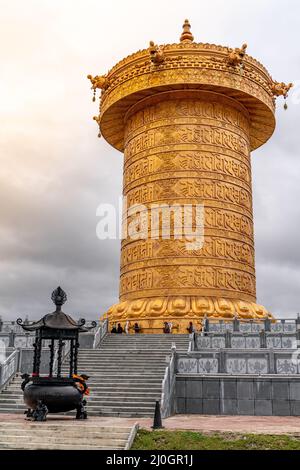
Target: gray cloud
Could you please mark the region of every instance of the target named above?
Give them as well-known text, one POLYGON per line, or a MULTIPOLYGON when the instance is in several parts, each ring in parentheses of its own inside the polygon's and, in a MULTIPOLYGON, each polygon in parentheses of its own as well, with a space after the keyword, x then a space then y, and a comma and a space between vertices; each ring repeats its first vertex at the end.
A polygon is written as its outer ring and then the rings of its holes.
MULTIPOLYGON (((118 300, 119 266, 119 241, 99 241, 96 237, 96 207, 102 202, 116 204, 121 191, 122 179, 122 155, 97 138, 97 128, 91 118, 97 111, 86 77, 88 73, 104 73, 117 61, 130 53, 147 46, 150 38, 159 43, 178 41, 183 19, 189 17, 196 40, 236 46, 248 41, 249 53, 265 64, 276 80, 290 81, 300 80, 299 26, 300 5, 297 0, 290 0, 283 12, 282 2, 271 0, 240 1, 236 0, 213 0, 204 3, 194 0, 185 4, 180 0, 161 2, 153 0, 150 8, 142 8, 141 2, 136 0, 101 2, 94 0, 43 0, 28 0, 23 4, 17 0, 0 0, 1 17, 0 38, 1 65, 0 82, 0 217, 0 315, 11 319, 28 314, 35 318, 51 310, 49 294, 60 283, 70 297, 65 310, 78 316, 97 317, 118 300)), ((300 255, 298 237, 300 208, 299 107, 290 100, 289 110, 284 112, 280 100, 277 112, 277 129, 272 139, 252 155, 253 169, 258 300, 279 315, 295 314, 299 309, 300 255)))

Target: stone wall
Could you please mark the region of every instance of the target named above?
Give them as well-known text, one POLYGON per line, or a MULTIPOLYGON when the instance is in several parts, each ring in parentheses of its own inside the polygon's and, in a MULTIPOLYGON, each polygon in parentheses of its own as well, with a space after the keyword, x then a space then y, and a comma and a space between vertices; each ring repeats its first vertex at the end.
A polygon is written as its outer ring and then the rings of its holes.
POLYGON ((300 416, 300 377, 283 377, 273 376, 265 377, 249 376, 245 377, 231 376, 187 376, 182 375, 176 377, 176 412, 183 414, 233 415, 255 415, 266 416, 270 415, 283 416, 300 416))

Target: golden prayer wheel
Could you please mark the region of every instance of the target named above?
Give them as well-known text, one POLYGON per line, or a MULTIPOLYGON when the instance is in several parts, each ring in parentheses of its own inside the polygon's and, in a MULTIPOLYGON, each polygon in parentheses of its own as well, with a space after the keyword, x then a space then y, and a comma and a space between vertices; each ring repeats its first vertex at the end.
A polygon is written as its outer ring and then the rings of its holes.
POLYGON ((127 228, 132 218, 128 209, 139 206, 144 215, 140 220, 148 222, 153 216, 153 207, 189 207, 202 206, 204 211, 204 242, 200 248, 187 249, 187 241, 194 232, 193 222, 184 230, 185 237, 179 237, 182 227, 171 210, 170 238, 163 237, 163 225, 154 233, 151 223, 140 224, 141 237, 126 236, 121 243, 120 300, 107 311, 111 325, 120 322, 122 326, 129 322, 130 332, 134 332, 133 324, 138 323, 143 333, 161 333, 165 322, 172 324, 172 333, 186 333, 190 321, 196 327, 204 316, 220 319, 252 319, 273 318, 266 308, 256 303, 256 288, 254 252, 251 165, 250 152, 264 144, 271 136, 275 127, 275 96, 286 95, 292 85, 274 82, 265 67, 246 53, 247 44, 235 49, 211 44, 195 43, 186 19, 179 43, 157 46, 151 40, 149 48, 137 52, 120 61, 104 76, 89 77, 94 91, 101 88, 100 115, 94 118, 99 125, 100 133, 109 144, 124 154, 124 174, 123 193, 126 198, 123 223, 127 228))

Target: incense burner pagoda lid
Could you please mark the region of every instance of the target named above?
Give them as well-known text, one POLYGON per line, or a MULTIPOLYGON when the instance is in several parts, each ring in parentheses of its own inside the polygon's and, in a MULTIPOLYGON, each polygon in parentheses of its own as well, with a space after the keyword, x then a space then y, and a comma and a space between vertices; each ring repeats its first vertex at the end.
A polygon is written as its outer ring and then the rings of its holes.
POLYGON ((85 332, 92 328, 96 326, 96 322, 92 322, 92 327, 86 327, 84 319, 77 321, 70 316, 64 313, 61 309, 62 305, 66 302, 67 298, 66 294, 60 286, 52 292, 51 298, 54 303, 56 307, 55 311, 46 315, 36 322, 28 323, 23 323, 22 319, 18 319, 17 322, 24 330, 29 331, 34 331, 42 329, 63 330, 77 330, 80 332, 85 332))

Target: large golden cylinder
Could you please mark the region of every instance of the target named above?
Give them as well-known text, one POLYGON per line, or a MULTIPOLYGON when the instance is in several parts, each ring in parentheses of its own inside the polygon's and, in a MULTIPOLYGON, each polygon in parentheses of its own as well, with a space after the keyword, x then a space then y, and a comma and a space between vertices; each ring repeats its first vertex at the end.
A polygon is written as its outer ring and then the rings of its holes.
MULTIPOLYGON (((233 50, 220 46, 193 43, 185 38, 180 44, 165 45, 154 61, 153 56, 154 44, 147 50, 140 51, 117 64, 105 77, 98 121, 102 135, 113 146, 124 153, 124 178, 123 193, 126 198, 126 209, 142 204, 141 212, 146 212, 148 225, 141 224, 141 238, 133 238, 128 235, 122 240, 121 255, 120 302, 108 310, 110 323, 120 322, 123 326, 129 321, 131 328, 136 321, 145 333, 161 332, 165 321, 172 323, 174 332, 185 333, 190 320, 196 327, 204 316, 227 319, 235 317, 256 319, 273 316, 263 307, 256 303, 251 172, 250 152, 265 143, 272 134, 275 126, 272 80, 265 68, 251 57, 243 54, 243 66, 232 63, 234 56, 233 50), (194 230, 193 221, 182 239, 178 235, 181 228, 178 220, 172 212, 170 237, 164 237, 161 229, 154 233, 152 229, 153 207, 194 207, 200 204, 204 206, 204 243, 201 248, 187 249, 187 240, 194 230)), ((131 220, 125 213, 124 221, 126 229, 131 220)))
POLYGON ((162 93, 147 99, 130 109, 126 117, 125 132, 124 194, 127 198, 128 208, 135 204, 143 204, 150 212, 152 204, 163 204, 185 206, 203 203, 205 210, 205 241, 202 249, 188 251, 186 238, 174 240, 172 230, 170 239, 155 239, 150 231, 148 240, 133 240, 129 237, 122 245, 120 300, 174 296, 184 296, 189 302, 192 296, 213 296, 255 302, 255 279, 254 262, 249 133, 249 120, 247 110, 231 99, 209 92, 175 92, 162 93), (230 228, 221 227, 221 219, 239 221, 230 228))

